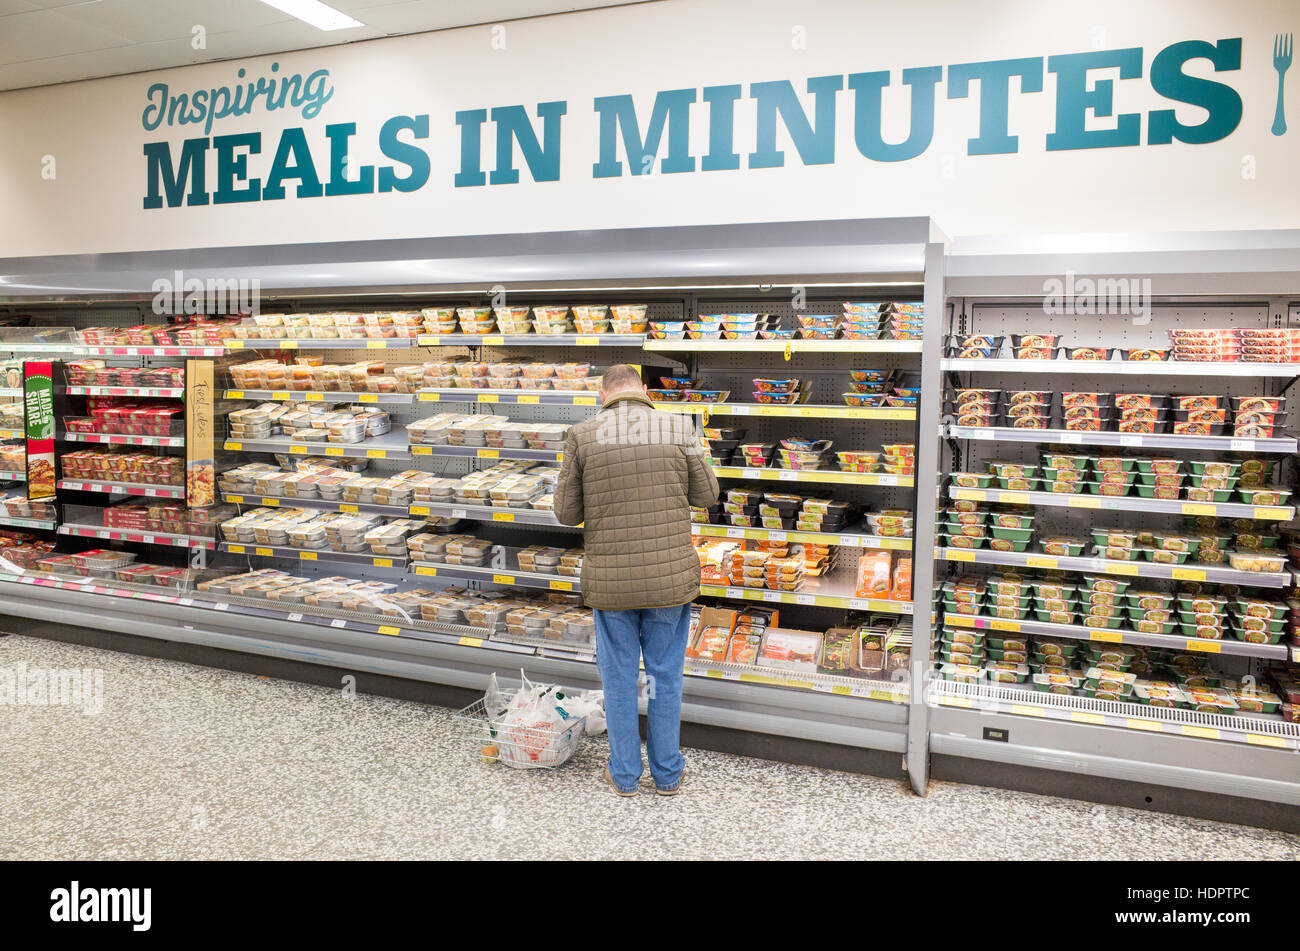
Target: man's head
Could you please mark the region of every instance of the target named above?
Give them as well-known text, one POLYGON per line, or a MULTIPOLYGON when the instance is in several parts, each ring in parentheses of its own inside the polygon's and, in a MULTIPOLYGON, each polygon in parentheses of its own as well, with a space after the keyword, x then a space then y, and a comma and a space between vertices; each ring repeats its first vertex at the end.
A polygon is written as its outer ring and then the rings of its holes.
POLYGON ((646 390, 638 370, 632 366, 624 364, 617 364, 608 368, 603 374, 600 392, 601 403, 605 403, 616 396, 633 394, 646 396, 646 390))

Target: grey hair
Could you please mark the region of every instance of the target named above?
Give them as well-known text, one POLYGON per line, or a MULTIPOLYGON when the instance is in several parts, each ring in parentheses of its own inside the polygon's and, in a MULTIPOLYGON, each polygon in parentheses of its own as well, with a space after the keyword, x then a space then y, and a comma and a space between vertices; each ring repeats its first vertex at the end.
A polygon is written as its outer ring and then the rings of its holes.
POLYGON ((616 364, 609 367, 603 372, 601 384, 603 390, 608 393, 637 388, 641 385, 641 376, 635 367, 625 364, 616 364))

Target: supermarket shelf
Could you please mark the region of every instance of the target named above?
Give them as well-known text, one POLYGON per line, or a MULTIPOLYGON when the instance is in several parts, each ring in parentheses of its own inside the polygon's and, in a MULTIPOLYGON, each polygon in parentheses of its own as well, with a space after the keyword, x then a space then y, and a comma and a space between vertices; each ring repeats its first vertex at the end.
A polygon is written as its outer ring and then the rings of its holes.
POLYGON ((813 590, 794 592, 775 591, 763 588, 753 588, 707 585, 701 585, 700 595, 806 606, 817 606, 908 615, 913 613, 913 602, 861 598, 825 593, 817 593, 813 590))
POLYGON ((57 523, 53 520, 45 520, 13 516, 0 513, 0 527, 13 527, 47 531, 55 529, 57 523))
POLYGON ((1096 629, 1078 625, 1060 624, 1030 620, 1016 620, 948 613, 944 615, 943 625, 1016 633, 1033 634, 1105 643, 1118 643, 1162 648, 1179 651, 1286 660, 1290 651, 1286 645, 1255 644, 1229 639, 1215 640, 1160 634, 1146 634, 1125 630, 1096 629))
POLYGON ((499 568, 452 565, 424 562, 412 562, 412 572, 419 576, 459 579, 526 588, 571 592, 581 591, 578 578, 545 573, 503 569, 499 568))
POLYGON ((372 567, 405 569, 408 562, 407 557, 383 557, 365 553, 336 552, 328 549, 316 550, 306 550, 288 547, 232 543, 222 541, 219 547, 222 552, 252 556, 294 559, 305 561, 374 566, 372 567))
POLYGON ((251 506, 297 508, 339 512, 346 514, 356 514, 377 515, 402 518, 409 516, 408 508, 404 506, 393 506, 370 503, 349 503, 341 501, 315 498, 294 498, 222 493, 223 501, 234 504, 251 506))
POLYGON ((413 403, 414 395, 409 393, 385 393, 297 390, 246 390, 226 389, 223 394, 225 399, 240 400, 314 402, 343 402, 392 405, 413 403))
POLYGON ((817 672, 806 672, 759 666, 743 665, 688 658, 685 663, 685 675, 718 679, 735 682, 754 683, 871 699, 888 703, 905 704, 909 699, 908 684, 904 681, 893 681, 833 675, 817 672))
POLYGON ((599 396, 593 391, 527 390, 459 388, 426 388, 417 392, 416 399, 422 402, 525 404, 591 406, 599 405, 599 396))
POLYGON ((132 495, 150 497, 178 499, 184 498, 185 490, 182 486, 143 484, 94 480, 80 480, 62 479, 57 482, 58 490, 82 491, 98 493, 132 495))
POLYGON ((143 356, 170 357, 219 357, 225 354, 225 348, 221 346, 92 346, 88 345, 81 348, 81 352, 87 355, 102 356, 128 356, 132 357, 143 356))
MULTIPOLYGON (((0 576, 0 613, 83 627, 93 615, 99 628, 167 641, 214 647, 264 657, 283 658, 338 668, 483 691, 492 673, 523 667, 529 677, 542 682, 559 682, 576 689, 599 688, 598 676, 589 658, 570 651, 529 647, 466 633, 435 633, 404 626, 400 620, 371 616, 323 617, 303 605, 279 611, 267 601, 257 608, 199 593, 182 596, 125 590, 123 585, 84 579, 57 579, 31 574, 0 576), (159 618, 156 603, 168 604, 166 618, 159 618)), ((683 721, 749 732, 901 753, 906 749, 906 705, 805 690, 784 690, 760 683, 720 683, 717 678, 690 676, 683 685, 683 721)))
POLYGON ((258 440, 227 440, 223 447, 228 451, 280 453, 295 455, 328 456, 355 458, 371 458, 401 460, 409 460, 411 455, 406 432, 402 427, 394 427, 389 433, 369 438, 360 443, 296 442, 289 437, 280 437, 258 440))
POLYGON ((1025 492, 996 489, 968 489, 950 485, 947 493, 955 499, 1039 506, 1076 508, 1082 509, 1191 515, 1207 515, 1232 518, 1241 517, 1272 521, 1290 521, 1296 514, 1293 506, 1258 506, 1241 503, 1206 503, 1172 500, 1147 499, 1134 495, 1114 497, 1079 493, 1075 494, 1034 491, 1025 492))
POLYGON ((507 346, 622 347, 641 348, 646 337, 640 334, 579 334, 575 333, 555 334, 454 334, 421 335, 416 338, 415 346, 507 346))
POLYGON ((498 523, 508 523, 532 526, 544 526, 562 529, 574 528, 560 523, 551 511, 528 508, 511 508, 488 506, 463 505, 455 503, 419 503, 409 507, 409 516, 416 517, 438 516, 498 523))
POLYGON ((1052 429, 1038 430, 1003 427, 970 427, 951 425, 945 435, 958 439, 1094 446, 1116 446, 1138 448, 1260 452, 1286 454, 1297 452, 1297 440, 1293 438, 1264 439, 1260 438, 1208 437, 1171 434, 1129 434, 1114 432, 1081 432, 1052 429))
POLYGON ((916 419, 916 410, 911 408, 871 407, 856 407, 829 405, 796 405, 792 406, 736 403, 695 403, 660 401, 653 404, 660 411, 711 416, 728 415, 768 417, 819 418, 887 420, 892 421, 916 419))
POLYGON ((6 481, 15 482, 23 482, 27 481, 27 475, 25 471, 9 470, 0 470, 0 482, 6 481))
POLYGON ((141 387, 127 386, 123 387, 115 386, 76 386, 70 385, 65 388, 65 392, 70 395, 131 397, 166 398, 182 399, 185 395, 185 387, 141 387))
POLYGON ((713 470, 718 479, 752 479, 770 481, 841 484, 870 486, 909 487, 914 485, 914 477, 874 473, 843 472, 838 470, 818 469, 799 470, 776 468, 722 467, 714 466, 713 470))
POLYGON ((1119 360, 1097 361, 990 359, 943 359, 940 369, 945 372, 1049 373, 1056 374, 1152 376, 1293 378, 1300 376, 1300 363, 1280 364, 1241 362, 1220 363, 1184 361, 1133 361, 1119 360))
POLYGON ((1201 713, 1195 711, 1040 692, 1026 685, 1000 684, 962 684, 933 679, 927 688, 931 702, 939 705, 1113 727, 1139 731, 1227 741, 1277 749, 1300 750, 1300 724, 1287 722, 1277 716, 1243 713, 1231 715, 1201 713))
POLYGON ((192 536, 158 532, 142 532, 85 524, 65 524, 58 526, 58 533, 64 535, 151 545, 161 545, 192 549, 199 548, 213 550, 216 546, 216 540, 210 537, 192 536))
POLYGON ((775 352, 779 353, 826 352, 920 354, 922 340, 890 340, 878 339, 856 340, 843 339, 743 340, 694 340, 690 339, 668 340, 646 339, 644 349, 648 351, 673 352, 722 352, 726 353, 747 352, 775 352))
POLYGON ((1026 552, 1022 553, 996 551, 988 549, 963 549, 938 546, 935 550, 937 559, 953 562, 1015 566, 1151 578, 1208 582, 1283 589, 1291 583, 1291 575, 1280 572, 1247 572, 1219 566, 1193 564, 1181 566, 1138 561, 1122 561, 1099 558, 1058 556, 1026 552))
POLYGON ((185 445, 185 436, 159 436, 92 433, 73 433, 59 431, 58 438, 65 441, 117 445, 151 446, 162 447, 180 447, 185 445))
POLYGON ((486 459, 513 459, 556 462, 562 461, 563 452, 558 450, 539 450, 523 448, 495 448, 440 445, 433 446, 423 445, 412 445, 409 453, 414 456, 464 457, 486 459))
POLYGON ((746 528, 718 525, 692 524, 692 534, 698 536, 753 540, 786 541, 794 543, 820 544, 873 549, 912 550, 912 539, 908 537, 887 537, 849 533, 834 533, 776 530, 760 528, 746 528))
POLYGON ((413 345, 411 338, 384 338, 380 339, 362 338, 305 338, 301 339, 253 338, 231 338, 224 342, 225 350, 344 350, 367 349, 375 350, 394 349, 410 349, 413 345))

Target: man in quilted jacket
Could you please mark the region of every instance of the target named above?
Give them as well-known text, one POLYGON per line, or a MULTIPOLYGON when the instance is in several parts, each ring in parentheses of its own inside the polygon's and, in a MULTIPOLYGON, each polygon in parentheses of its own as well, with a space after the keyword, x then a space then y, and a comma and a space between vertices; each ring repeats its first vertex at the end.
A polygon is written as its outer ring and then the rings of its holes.
POLYGON ((690 606, 699 591, 700 569, 691 534, 690 506, 711 506, 717 499, 718 485, 690 416, 654 410, 635 367, 615 364, 603 374, 600 413, 570 428, 554 497, 554 514, 566 525, 584 524, 585 546, 581 583, 585 601, 594 609, 597 640, 597 664, 603 684, 611 754, 604 778, 621 796, 636 796, 642 771, 637 692, 639 661, 643 659, 648 682, 646 749, 651 777, 659 794, 674 795, 681 789, 684 761, 679 748, 682 677, 689 630, 690 606))

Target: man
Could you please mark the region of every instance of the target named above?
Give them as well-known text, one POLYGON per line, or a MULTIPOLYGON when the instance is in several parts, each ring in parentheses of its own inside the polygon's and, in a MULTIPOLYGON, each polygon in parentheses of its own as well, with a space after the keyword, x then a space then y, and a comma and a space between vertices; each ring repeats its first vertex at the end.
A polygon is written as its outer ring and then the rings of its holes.
POLYGON ((636 796, 642 771, 637 698, 639 660, 643 659, 649 682, 646 749, 652 778, 659 795, 674 795, 681 789, 684 761, 679 749, 682 676, 689 629, 690 605, 699 591, 700 567, 691 539, 689 506, 711 506, 717 499, 719 485, 708 463, 690 417, 654 410, 635 367, 615 364, 602 375, 602 412, 570 428, 554 497, 554 513, 563 524, 584 524, 585 550, 581 581, 585 601, 594 609, 597 638, 597 664, 603 684, 610 751, 605 779, 620 796, 636 796))

